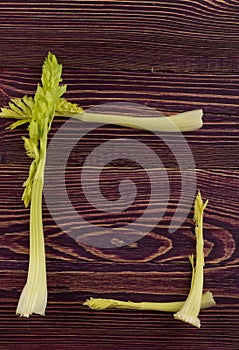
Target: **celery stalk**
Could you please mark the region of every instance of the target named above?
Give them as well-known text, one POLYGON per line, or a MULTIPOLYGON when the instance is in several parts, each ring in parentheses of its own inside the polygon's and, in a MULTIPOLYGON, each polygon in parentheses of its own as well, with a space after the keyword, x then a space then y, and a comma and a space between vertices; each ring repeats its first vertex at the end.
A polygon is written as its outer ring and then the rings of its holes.
POLYGON ((200 192, 199 191, 195 201, 194 208, 195 233, 196 237, 196 264, 194 267, 194 258, 192 255, 190 258, 193 270, 191 285, 190 291, 186 300, 184 304, 180 310, 174 315, 175 319, 181 320, 191 324, 196 327, 200 328, 200 321, 198 317, 199 314, 202 296, 204 275, 203 271, 204 265, 204 253, 203 249, 204 245, 203 236, 203 212, 207 205, 208 201, 203 203, 200 192))
POLYGON ((30 221, 30 256, 28 274, 27 282, 21 294, 17 308, 16 313, 22 316, 28 317, 31 313, 36 313, 44 316, 47 302, 47 291, 46 268, 45 254, 44 239, 42 219, 42 199, 43 179, 44 163, 38 170, 39 176, 35 177, 32 188, 31 210, 30 221))
POLYGON ((96 310, 101 310, 110 308, 157 311, 172 312, 176 312, 173 318, 189 323, 194 326, 200 328, 200 321, 198 316, 200 309, 208 308, 215 305, 212 293, 208 291, 203 294, 203 269, 204 265, 203 238, 203 212, 208 202, 203 203, 200 192, 199 191, 195 199, 194 208, 195 234, 196 234, 196 267, 194 264, 194 259, 193 255, 189 257, 191 263, 192 269, 191 288, 186 301, 170 302, 161 303, 153 302, 133 302, 129 301, 127 302, 113 299, 91 298, 85 301, 84 305, 96 310))
POLYGON ((38 85, 36 93, 34 97, 34 104, 29 126, 29 139, 24 139, 27 153, 33 160, 33 167, 30 168, 29 177, 24 184, 25 188, 23 195, 23 199, 26 206, 31 202, 30 215, 30 256, 27 282, 21 294, 17 308, 16 313, 22 316, 28 317, 33 313, 44 315, 47 302, 47 292, 46 269, 44 238, 42 216, 42 195, 44 179, 44 171, 46 158, 47 138, 55 112, 57 102, 60 97, 66 90, 66 86, 59 86, 61 79, 62 66, 59 65, 54 55, 49 54, 43 65, 42 76, 42 86, 38 85))
MULTIPOLYGON (((135 302, 127 301, 127 302, 119 300, 113 299, 95 298, 91 298, 87 300, 82 304, 94 310, 100 310, 112 308, 122 309, 141 310, 155 311, 172 312, 176 312, 181 309, 185 301, 167 302, 135 302)), ((211 307, 215 305, 215 301, 214 300, 211 292, 207 291, 202 296, 200 308, 205 309, 211 307)))
POLYGON ((149 129, 153 131, 170 132, 175 132, 177 128, 181 132, 191 131, 196 130, 202 127, 202 117, 203 113, 201 109, 198 109, 170 116, 171 117, 139 117, 123 116, 111 115, 96 113, 85 112, 78 117, 83 121, 88 122, 97 122, 114 124, 133 128, 140 129, 149 129))
POLYGON ((26 208, 30 203, 30 255, 27 281, 21 294, 17 308, 16 313, 22 316, 28 317, 33 313, 44 315, 47 301, 47 291, 46 268, 45 252, 43 228, 42 215, 42 195, 44 180, 44 170, 46 157, 47 143, 47 138, 56 110, 64 111, 68 113, 79 113, 83 110, 76 105, 72 104, 61 97, 67 89, 65 85, 60 86, 62 69, 62 65, 58 64, 56 57, 53 54, 49 53, 43 64, 41 81, 42 85, 38 84, 36 92, 34 97, 25 96, 21 99, 19 98, 11 100, 8 108, 1 108, 0 117, 18 119, 8 128, 13 129, 19 126, 28 123, 29 138, 23 137, 25 149, 28 156, 33 159, 29 171, 29 176, 23 185, 25 187, 22 198, 26 208))

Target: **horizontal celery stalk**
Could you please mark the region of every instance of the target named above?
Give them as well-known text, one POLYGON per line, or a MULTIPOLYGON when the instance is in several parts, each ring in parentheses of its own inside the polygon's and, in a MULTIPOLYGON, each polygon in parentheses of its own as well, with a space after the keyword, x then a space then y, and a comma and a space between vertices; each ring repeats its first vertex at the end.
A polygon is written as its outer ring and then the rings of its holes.
MULTIPOLYGON (((128 116, 109 114, 94 113, 83 111, 78 114, 65 114, 65 116, 70 116, 79 119, 84 122, 99 123, 111 124, 134 128, 135 129, 148 129, 153 131, 172 132, 180 132, 193 131, 201 128, 203 124, 202 119, 203 113, 202 109, 198 109, 174 115, 167 117, 140 117, 128 116)), ((57 113, 58 115, 64 113, 57 113)))
MULTIPOLYGON (((122 309, 141 310, 155 311, 170 312, 176 312, 181 309, 185 301, 167 302, 135 302, 127 301, 127 302, 119 300, 112 299, 96 298, 91 298, 86 301, 83 305, 87 306, 92 309, 96 310, 100 310, 112 308, 122 309)), ((207 291, 202 296, 201 304, 200 308, 203 309, 209 308, 215 305, 215 300, 214 302, 213 296, 211 292, 207 291)))

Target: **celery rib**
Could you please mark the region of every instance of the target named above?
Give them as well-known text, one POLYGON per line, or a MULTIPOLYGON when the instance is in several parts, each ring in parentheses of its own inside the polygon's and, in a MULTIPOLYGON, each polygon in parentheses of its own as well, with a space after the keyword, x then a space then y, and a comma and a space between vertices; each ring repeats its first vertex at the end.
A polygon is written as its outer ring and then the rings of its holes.
POLYGON ((29 138, 23 137, 25 149, 28 156, 33 159, 29 171, 28 179, 24 182, 23 186, 25 187, 22 197, 26 208, 30 203, 30 254, 27 281, 22 291, 17 308, 16 313, 21 316, 28 317, 33 313, 44 315, 47 302, 47 291, 46 268, 45 249, 42 216, 42 195, 44 180, 44 170, 46 157, 47 141, 47 137, 55 114, 56 106, 59 105, 70 111, 81 111, 75 106, 64 99, 60 99, 66 90, 66 86, 59 85, 61 81, 62 67, 53 54, 49 53, 43 64, 41 81, 42 85, 38 84, 34 97, 25 96, 21 99, 13 99, 9 104, 9 108, 1 108, 0 117, 19 119, 17 122, 10 125, 11 129, 28 122, 29 138))
POLYGON ((200 321, 198 317, 200 310, 214 306, 216 304, 210 291, 203 293, 203 282, 204 254, 203 249, 204 245, 203 238, 203 212, 208 202, 203 203, 200 192, 199 192, 195 199, 194 208, 195 233, 196 237, 196 266, 194 263, 194 259, 193 255, 189 257, 192 268, 191 286, 189 294, 186 301, 170 302, 161 303, 153 302, 133 302, 129 301, 127 302, 113 299, 95 298, 91 298, 85 301, 83 305, 87 306, 94 310, 101 310, 111 308, 141 310, 159 311, 170 312, 176 312, 174 318, 188 323, 196 327, 200 328, 200 321))
POLYGON ((24 287, 19 300, 16 312, 21 316, 28 317, 33 313, 44 315, 47 302, 47 291, 46 266, 44 240, 42 217, 42 198, 43 178, 35 177, 32 188, 31 214, 30 219, 30 254, 27 283, 24 287))
POLYGON ((136 129, 143 129, 155 131, 168 132, 180 132, 193 131, 201 128, 203 124, 202 119, 203 112, 202 109, 198 109, 174 115, 167 117, 139 117, 116 115, 96 113, 92 113, 86 111, 79 114, 68 115, 85 122, 113 124, 136 129))
MULTIPOLYGON (((181 309, 185 301, 167 302, 140 302, 124 301, 113 299, 95 298, 91 298, 87 300, 82 304, 94 310, 102 310, 112 308, 122 309, 141 310, 153 311, 172 312, 176 312, 181 309)), ((215 305, 215 301, 214 300, 211 292, 207 291, 202 296, 200 308, 203 309, 209 308, 215 305)))
POLYGON ((196 239, 196 264, 194 268, 194 260, 192 256, 191 261, 192 266, 193 270, 193 274, 192 278, 190 291, 186 300, 181 309, 174 315, 175 319, 181 320, 185 322, 189 323, 198 328, 201 326, 200 321, 198 317, 200 310, 201 301, 203 288, 204 274, 203 270, 204 268, 204 257, 203 222, 203 212, 207 205, 208 201, 203 203, 200 192, 199 191, 195 201, 194 208, 195 233, 196 239))

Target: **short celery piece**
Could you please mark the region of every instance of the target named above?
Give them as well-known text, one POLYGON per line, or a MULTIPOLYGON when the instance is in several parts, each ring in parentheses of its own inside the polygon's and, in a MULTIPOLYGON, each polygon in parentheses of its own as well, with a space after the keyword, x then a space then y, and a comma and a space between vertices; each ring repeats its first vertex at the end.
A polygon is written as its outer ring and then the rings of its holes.
MULTIPOLYGON (((158 311, 167 312, 176 312, 181 309, 185 301, 165 302, 138 302, 124 301, 112 299, 96 298, 91 298, 87 300, 82 304, 94 310, 101 310, 111 308, 123 309, 140 310, 158 311)), ((215 305, 215 300, 214 302, 213 296, 211 292, 207 291, 202 296, 200 308, 203 309, 209 308, 215 305)))
POLYGON ((198 317, 200 310, 202 296, 204 277, 204 271, 203 273, 204 265, 204 255, 203 224, 203 214, 204 210, 207 206, 208 200, 204 203, 203 203, 200 191, 199 191, 194 204, 194 217, 195 225, 196 247, 196 265, 194 262, 194 258, 193 254, 190 258, 193 270, 190 291, 186 300, 181 309, 174 315, 175 319, 181 320, 190 324, 196 327, 200 328, 200 321, 198 317))
POLYGON ((196 246, 196 265, 195 267, 193 254, 189 258, 192 268, 191 288, 186 301, 170 302, 159 303, 155 302, 133 302, 129 301, 127 302, 113 299, 93 298, 87 299, 84 305, 96 310, 101 310, 109 308, 158 311, 171 312, 177 312, 174 315, 175 319, 181 320, 199 328, 200 328, 200 321, 198 317, 200 309, 205 309, 213 306, 216 304, 210 291, 203 293, 203 278, 204 280, 203 271, 204 264, 203 239, 203 213, 208 201, 203 203, 200 192, 200 190, 196 197, 194 205, 194 218, 195 224, 196 246))
POLYGON ((49 53, 43 65, 41 78, 42 86, 39 83, 34 97, 24 96, 22 99, 18 98, 11 100, 8 108, 2 108, 0 114, 0 118, 12 118, 18 120, 8 127, 14 129, 19 126, 24 124, 28 124, 29 138, 23 136, 24 145, 28 156, 33 159, 30 167, 28 179, 23 183, 24 189, 22 198, 26 208, 30 203, 30 256, 27 281, 21 294, 16 313, 22 316, 28 317, 33 313, 44 315, 47 302, 47 289, 46 268, 44 238, 42 216, 42 195, 47 144, 47 136, 50 129, 53 118, 56 112, 71 114, 81 113, 82 109, 76 105, 72 104, 61 97, 66 90, 66 85, 60 86, 62 69, 56 58, 53 54, 49 53))

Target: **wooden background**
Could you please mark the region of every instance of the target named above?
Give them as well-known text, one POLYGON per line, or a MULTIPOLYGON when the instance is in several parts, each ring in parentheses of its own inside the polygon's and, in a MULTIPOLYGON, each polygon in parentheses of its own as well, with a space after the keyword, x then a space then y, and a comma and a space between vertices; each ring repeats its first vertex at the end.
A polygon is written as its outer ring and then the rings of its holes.
MULTIPOLYGON (((112 216, 90 208, 83 199, 79 178, 82 161, 93 146, 111 137, 132 137, 144 142, 161 154, 170 182, 170 202, 163 218, 150 234, 132 246, 112 250, 93 248, 76 242, 62 231, 52 218, 44 201, 43 208, 47 261, 49 300, 45 317, 35 316, 25 320, 14 315, 20 292, 26 280, 28 263, 28 237, 29 210, 24 208, 21 201, 22 185, 27 176, 29 161, 25 154, 20 137, 26 133, 24 127, 14 131, 5 130, 9 120, 0 120, 0 219, 0 349, 62 349, 99 350, 198 349, 203 350, 238 349, 239 331, 238 313, 239 309, 239 250, 238 216, 239 208, 239 136, 238 127, 239 47, 238 4, 237 0, 153 1, 110 0, 88 1, 0 1, 0 106, 6 105, 10 98, 33 93, 40 76, 41 64, 48 51, 55 53, 64 67, 64 82, 69 85, 66 97, 85 108, 107 102, 118 101, 135 102, 157 108, 168 115, 200 107, 204 110, 204 127, 197 132, 184 133, 191 148, 197 168, 197 185, 209 203, 205 216, 205 290, 210 289, 215 297, 218 306, 201 312, 202 328, 199 330, 173 319, 172 315, 164 313, 111 310, 95 312, 81 305, 89 296, 110 297, 140 301, 160 301, 184 299, 189 291, 191 272, 187 257, 196 248, 192 230, 192 210, 178 232, 170 235, 168 228, 179 199, 181 178, 176 160, 169 156, 165 145, 158 146, 158 141, 152 134, 108 125, 79 146, 70 159, 67 180, 69 195, 77 210, 96 225, 123 225, 141 215, 147 206, 149 189, 144 172, 138 172, 138 168, 127 160, 112 164, 102 175, 102 189, 108 199, 118 198, 117 185, 128 175, 140 186, 136 201, 125 215, 112 216)), ((62 206, 56 214, 69 225, 72 220, 62 206)), ((63 123, 65 118, 56 118, 50 137, 63 123)), ((94 176, 94 169, 89 169, 89 187, 94 176)), ((60 184, 56 174, 56 196, 60 184)), ((151 171, 158 171, 152 166, 151 171)))

